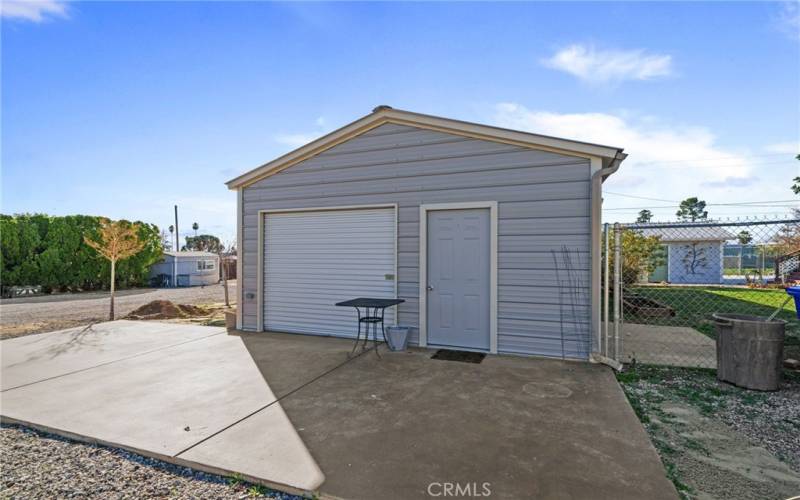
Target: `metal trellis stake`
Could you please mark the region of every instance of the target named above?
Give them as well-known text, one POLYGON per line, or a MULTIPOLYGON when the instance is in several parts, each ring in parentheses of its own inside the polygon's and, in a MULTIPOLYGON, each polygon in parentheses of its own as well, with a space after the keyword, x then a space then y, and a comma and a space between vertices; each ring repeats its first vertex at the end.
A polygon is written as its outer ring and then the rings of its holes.
POLYGON ((619 224, 617 222, 614 226, 614 312, 614 359, 619 360, 619 337, 620 323, 621 289, 620 283, 621 257, 621 232, 619 224))

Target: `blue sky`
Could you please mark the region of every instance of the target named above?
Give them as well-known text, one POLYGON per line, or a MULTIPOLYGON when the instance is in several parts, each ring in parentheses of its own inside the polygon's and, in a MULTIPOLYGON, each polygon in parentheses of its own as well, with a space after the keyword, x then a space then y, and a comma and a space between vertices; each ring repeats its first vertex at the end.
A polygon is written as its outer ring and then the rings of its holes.
POLYGON ((171 223, 172 204, 180 205, 183 234, 195 220, 206 231, 230 239, 234 234, 235 197, 222 182, 365 114, 379 103, 421 112, 625 147, 631 157, 605 185, 606 220, 632 220, 639 207, 654 207, 659 219, 669 219, 676 201, 695 194, 713 204, 771 200, 773 206, 711 206, 711 217, 785 213, 795 197, 788 189, 800 163, 792 160, 800 142, 800 33, 797 3, 385 3, 69 2, 46 1, 35 4, 4 2, 2 23, 2 212, 84 213, 143 220, 165 227, 171 223))

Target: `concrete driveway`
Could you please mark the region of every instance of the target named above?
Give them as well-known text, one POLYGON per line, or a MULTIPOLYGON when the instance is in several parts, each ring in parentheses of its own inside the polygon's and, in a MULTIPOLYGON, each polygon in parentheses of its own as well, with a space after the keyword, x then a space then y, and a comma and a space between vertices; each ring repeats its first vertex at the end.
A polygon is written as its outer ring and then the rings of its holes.
POLYGON ((715 341, 693 328, 682 326, 671 326, 624 323, 622 327, 621 358, 627 362, 634 360, 643 363, 670 366, 678 366, 700 368, 716 368, 716 346, 715 341))
POLYGON ((127 448, 146 455, 222 474, 240 473, 246 478, 289 491, 312 491, 343 498, 423 498, 431 496, 479 496, 490 491, 493 498, 677 498, 656 453, 609 370, 598 365, 491 355, 480 364, 433 360, 426 350, 384 354, 380 361, 371 351, 349 361, 350 340, 270 333, 229 335, 219 328, 119 321, 80 329, 2 341, 2 419, 20 422, 72 437, 127 448))

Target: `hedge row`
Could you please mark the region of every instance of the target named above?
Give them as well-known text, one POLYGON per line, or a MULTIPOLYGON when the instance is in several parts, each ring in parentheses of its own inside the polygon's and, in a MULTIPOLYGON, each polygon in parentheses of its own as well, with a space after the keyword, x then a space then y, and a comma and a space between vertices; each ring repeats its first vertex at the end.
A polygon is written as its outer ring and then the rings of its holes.
MULTIPOLYGON (((70 216, 50 216, 42 214, 23 214, 11 216, 0 214, 0 268, 2 272, 0 280, 3 286, 26 285, 42 285, 46 291, 66 291, 106 289, 110 286, 110 263, 101 257, 84 242, 83 236, 96 237, 100 217, 80 215, 70 216)), ((140 223, 140 236, 146 243, 145 248, 138 254, 117 264, 116 271, 117 286, 121 288, 147 285, 149 266, 161 258, 162 253, 159 229, 155 225, 140 223)))

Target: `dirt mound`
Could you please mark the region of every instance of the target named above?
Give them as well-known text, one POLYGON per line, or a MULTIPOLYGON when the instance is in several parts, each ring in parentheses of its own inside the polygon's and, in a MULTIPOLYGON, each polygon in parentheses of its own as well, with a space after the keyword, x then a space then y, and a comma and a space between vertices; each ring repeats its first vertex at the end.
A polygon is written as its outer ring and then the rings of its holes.
POLYGON ((148 320, 157 319, 173 319, 202 316, 210 314, 206 309, 198 306, 186 304, 175 304, 168 300, 155 300, 144 305, 131 312, 126 318, 129 319, 148 320))
POLYGON ((193 317, 198 316, 204 316, 209 314, 209 311, 208 311, 202 307, 188 304, 180 304, 176 306, 187 316, 193 317))

